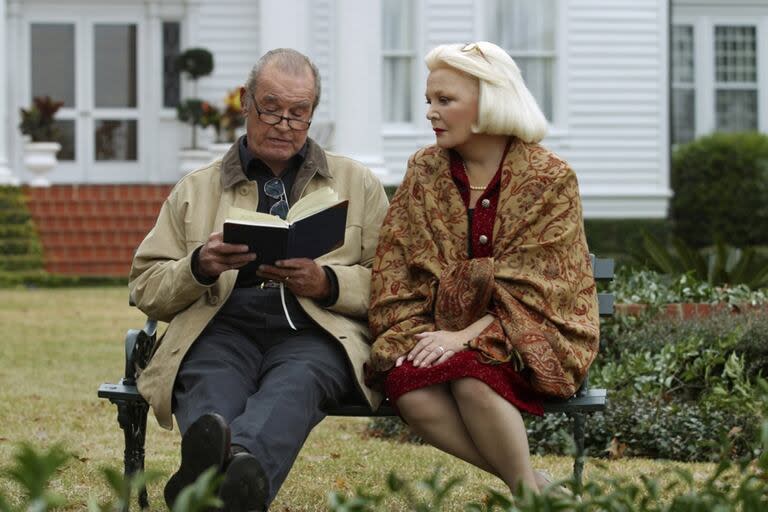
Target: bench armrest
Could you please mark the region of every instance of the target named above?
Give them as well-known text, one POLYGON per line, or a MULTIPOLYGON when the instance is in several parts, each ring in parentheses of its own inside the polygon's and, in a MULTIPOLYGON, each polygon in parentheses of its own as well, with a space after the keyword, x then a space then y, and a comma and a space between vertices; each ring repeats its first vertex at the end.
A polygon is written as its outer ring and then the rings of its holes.
POLYGON ((125 371, 122 383, 130 386, 135 385, 138 370, 145 368, 154 352, 156 343, 157 329, 157 321, 148 317, 145 326, 141 329, 130 329, 127 333, 125 340, 125 371))

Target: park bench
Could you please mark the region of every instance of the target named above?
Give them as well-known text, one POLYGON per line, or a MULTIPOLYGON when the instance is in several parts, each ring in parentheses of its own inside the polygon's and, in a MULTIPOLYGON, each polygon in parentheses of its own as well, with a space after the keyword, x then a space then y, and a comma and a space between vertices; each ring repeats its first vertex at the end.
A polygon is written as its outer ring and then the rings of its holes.
MULTIPOLYGON (((124 473, 127 478, 144 469, 146 424, 149 406, 137 390, 136 383, 137 369, 146 367, 152 354, 157 334, 157 321, 149 318, 142 329, 129 329, 125 339, 125 373, 117 384, 105 383, 98 388, 98 397, 109 400, 117 406, 118 412, 117 418, 124 435, 124 473)), ((573 397, 563 400, 551 400, 544 404, 544 413, 565 413, 572 419, 573 437, 575 445, 574 476, 580 489, 584 462, 585 414, 605 410, 607 391, 603 389, 593 389, 589 387, 589 375, 573 397)), ((376 417, 397 416, 394 410, 387 402, 374 412, 365 403, 348 403, 325 411, 332 416, 359 417, 376 417)), ((612 259, 591 257, 596 282, 607 282, 613 279, 614 263, 612 259)), ((599 312, 601 317, 613 316, 613 295, 609 293, 598 293, 599 312)), ((149 507, 146 489, 141 489, 138 499, 141 508, 149 507)))

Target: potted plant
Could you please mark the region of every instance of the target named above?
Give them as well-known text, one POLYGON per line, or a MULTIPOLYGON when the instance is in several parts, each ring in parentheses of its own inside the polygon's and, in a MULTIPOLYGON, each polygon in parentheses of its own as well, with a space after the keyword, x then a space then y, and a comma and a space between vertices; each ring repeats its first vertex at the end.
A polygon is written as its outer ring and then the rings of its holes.
POLYGON ((24 154, 24 163, 27 168, 35 177, 31 180, 30 185, 43 187, 50 186, 50 182, 45 176, 57 163, 56 155, 61 149, 61 144, 56 141, 58 131, 55 122, 55 115, 62 105, 63 101, 54 101, 50 96, 34 97, 32 106, 28 109, 20 108, 21 116, 20 130, 25 137, 24 154))
POLYGON ((236 140, 238 136, 238 129, 244 125, 244 118, 242 114, 242 109, 240 101, 240 92, 239 88, 235 88, 227 93, 224 100, 224 107, 219 113, 217 122, 214 126, 216 137, 215 143, 211 145, 211 150, 214 155, 219 156, 224 154, 236 140))
POLYGON ((197 98, 197 79, 209 75, 213 70, 214 66, 212 53, 204 48, 190 48, 181 53, 177 58, 175 62, 178 71, 188 76, 192 83, 193 96, 181 102, 177 108, 177 116, 179 120, 190 125, 191 131, 191 146, 180 149, 180 166, 183 173, 188 172, 208 162, 211 158, 210 152, 204 148, 198 147, 197 132, 197 127, 205 127, 206 120, 204 106, 211 107, 205 102, 197 98))

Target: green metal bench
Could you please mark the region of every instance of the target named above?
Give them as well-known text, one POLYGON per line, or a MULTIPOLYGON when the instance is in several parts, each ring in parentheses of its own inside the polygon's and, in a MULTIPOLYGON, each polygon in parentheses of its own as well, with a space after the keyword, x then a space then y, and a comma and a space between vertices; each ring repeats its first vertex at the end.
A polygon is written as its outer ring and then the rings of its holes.
MULTIPOLYGON (((157 321, 149 318, 143 328, 129 330, 125 339, 125 373, 117 384, 105 383, 98 388, 98 397, 110 400, 118 409, 118 422, 124 434, 124 473, 127 477, 144 470, 146 425, 147 421, 148 405, 138 391, 136 385, 136 370, 147 366, 157 338, 157 321)), ((573 420, 573 436, 576 448, 574 467, 574 475, 580 487, 584 463, 585 414, 604 410, 606 406, 607 389, 590 389, 588 374, 581 387, 573 397, 565 400, 552 400, 544 404, 544 413, 567 413, 573 420)), ((332 416, 359 417, 376 417, 397 416, 394 410, 387 402, 374 412, 365 404, 361 402, 345 404, 325 411, 332 416)), ((612 259, 602 259, 592 256, 592 263, 596 282, 607 282, 612 280, 614 275, 614 263, 612 259)), ((611 293, 598 293, 599 311, 601 317, 612 316, 614 299, 611 293)), ((148 498, 145 488, 137 498, 142 509, 148 507, 148 498)))

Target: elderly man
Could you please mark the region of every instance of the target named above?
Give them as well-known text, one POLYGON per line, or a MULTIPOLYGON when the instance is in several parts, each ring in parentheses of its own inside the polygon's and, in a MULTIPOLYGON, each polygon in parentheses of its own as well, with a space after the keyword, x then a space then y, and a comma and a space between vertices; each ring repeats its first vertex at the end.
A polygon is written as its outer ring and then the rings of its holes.
POLYGON ((138 248, 130 275, 130 290, 139 308, 154 318, 171 322, 149 364, 137 383, 161 426, 172 429, 172 412, 182 433, 181 466, 165 485, 165 501, 170 507, 182 489, 209 467, 215 466, 225 475, 219 492, 227 511, 266 510, 282 484, 310 430, 324 418, 324 408, 357 391, 376 407, 380 398, 363 385, 363 363, 370 353, 366 317, 369 298, 370 265, 388 203, 382 186, 370 170, 349 158, 327 153, 306 135, 320 96, 320 78, 316 66, 305 56, 291 49, 277 49, 265 54, 254 67, 241 94, 247 132, 221 159, 187 175, 174 188, 162 207, 156 224, 138 248), (327 186, 349 201, 344 245, 318 259, 287 259, 251 272, 237 270, 257 258, 246 246, 223 243, 222 226, 230 205, 284 216, 286 207, 311 191, 327 186))

